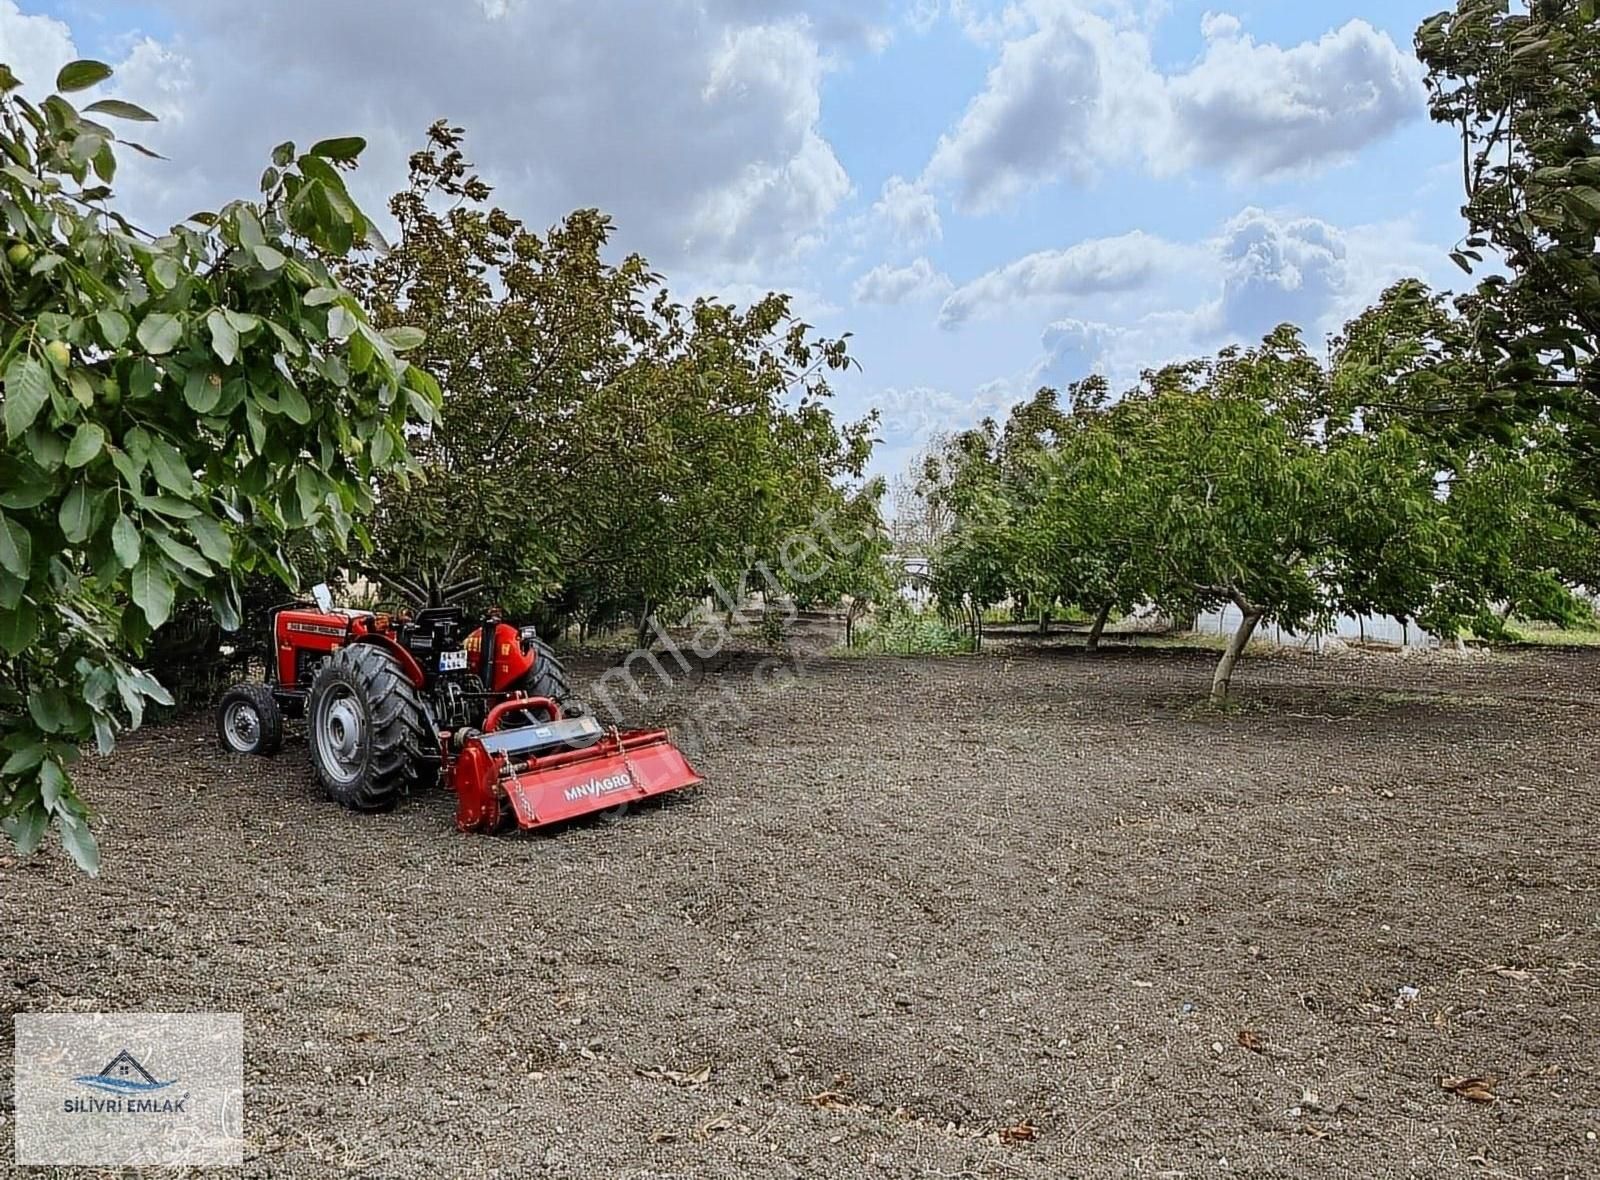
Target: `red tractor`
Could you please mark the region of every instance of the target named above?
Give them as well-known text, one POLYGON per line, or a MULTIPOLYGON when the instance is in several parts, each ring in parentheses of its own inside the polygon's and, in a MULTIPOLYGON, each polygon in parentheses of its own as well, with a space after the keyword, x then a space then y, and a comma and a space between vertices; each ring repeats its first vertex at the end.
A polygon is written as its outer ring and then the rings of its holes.
POLYGON ((562 663, 532 629, 512 627, 495 613, 473 622, 459 606, 438 606, 396 615, 334 607, 325 587, 318 586, 316 603, 296 602, 273 608, 268 619, 272 644, 266 683, 241 682, 224 693, 217 708, 218 735, 225 749, 244 754, 273 754, 282 745, 283 717, 305 717, 313 770, 332 799, 347 807, 367 811, 387 809, 414 785, 446 780, 458 797, 458 827, 487 831, 511 820, 528 829, 696 784, 701 780, 662 730, 623 732, 603 725, 573 701, 562 663))

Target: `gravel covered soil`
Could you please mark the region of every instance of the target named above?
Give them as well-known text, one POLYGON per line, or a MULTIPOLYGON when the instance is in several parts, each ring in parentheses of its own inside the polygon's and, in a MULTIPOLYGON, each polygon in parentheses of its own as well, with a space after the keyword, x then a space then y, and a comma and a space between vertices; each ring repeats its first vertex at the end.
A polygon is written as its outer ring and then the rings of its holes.
MULTIPOLYGON (((347 814, 318 795, 297 728, 276 760, 224 757, 204 720, 145 731, 82 776, 103 823, 104 872, 88 881, 55 848, 23 864, 0 857, 0 999, 9 1010, 240 1010, 246 1019, 248 1176, 338 1175, 1063 1177, 1592 1176, 1600 1161, 1600 804, 1596 798, 1600 653, 1523 653, 1497 657, 1287 656, 1246 662, 1236 712, 1204 710, 1210 653, 1113 647, 1099 655, 1014 639, 971 659, 818 659, 793 683, 746 655, 701 666, 636 713, 688 725, 706 786, 675 800, 542 836, 459 836, 448 794, 430 790, 383 817, 347 814)), ((10 1020, 0 1030, 0 1070, 10 1072, 10 1020)))

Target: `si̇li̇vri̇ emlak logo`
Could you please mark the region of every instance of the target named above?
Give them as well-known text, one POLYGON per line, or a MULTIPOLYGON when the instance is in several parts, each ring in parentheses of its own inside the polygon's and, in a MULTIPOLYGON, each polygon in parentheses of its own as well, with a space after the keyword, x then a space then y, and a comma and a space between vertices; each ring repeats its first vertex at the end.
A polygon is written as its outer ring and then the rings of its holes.
POLYGON ((78 1084, 115 1097, 107 1098, 68 1098, 65 1103, 65 1110, 70 1113, 181 1113, 188 1098, 187 1092, 180 1098, 153 1095, 174 1085, 176 1080, 159 1081, 126 1049, 122 1049, 99 1073, 80 1075, 72 1079, 78 1084))

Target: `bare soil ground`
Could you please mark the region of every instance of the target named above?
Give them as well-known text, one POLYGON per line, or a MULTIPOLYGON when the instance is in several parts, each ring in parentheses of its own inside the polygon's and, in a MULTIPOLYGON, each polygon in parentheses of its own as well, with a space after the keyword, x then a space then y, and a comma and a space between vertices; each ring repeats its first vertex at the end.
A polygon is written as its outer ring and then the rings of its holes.
MULTIPOLYGON (((707 786, 674 802, 538 837, 458 836, 445 792, 421 793, 391 816, 350 815, 318 797, 298 738, 274 761, 225 758, 202 721, 146 731, 84 777, 104 823, 105 870, 91 882, 54 850, 23 864, 0 858, 0 1009, 242 1011, 246 1017, 248 1176, 1547 1177, 1600 1175, 1600 807, 1596 796, 1600 652, 1483 657, 1289 656, 1247 662, 1236 713, 1203 710, 1211 654, 1114 647, 1097 656, 1016 638, 971 659, 819 659, 788 687, 754 656, 724 657, 653 697, 638 713, 691 724, 707 786), (1491 1076, 1493 1102, 1470 1102, 1439 1079, 1491 1076)), ((9 1070, 9 1018, 0 1032, 0 1071, 9 1070)))

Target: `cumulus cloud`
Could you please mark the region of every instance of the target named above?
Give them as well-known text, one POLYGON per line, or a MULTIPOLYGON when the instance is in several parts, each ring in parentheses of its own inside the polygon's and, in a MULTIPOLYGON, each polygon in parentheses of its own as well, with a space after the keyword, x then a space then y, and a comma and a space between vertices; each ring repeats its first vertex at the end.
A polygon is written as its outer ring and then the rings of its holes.
POLYGON ((1030 374, 1029 385, 1047 384, 1060 388, 1082 379, 1099 370, 1107 350, 1120 333, 1120 329, 1108 324, 1066 317, 1051 323, 1044 329, 1040 340, 1045 353, 1030 374))
POLYGON ((857 303, 898 304, 936 297, 951 291, 953 284, 949 278, 937 270, 927 258, 919 257, 906 267, 894 267, 888 264, 880 264, 857 279, 853 288, 853 296, 857 303))
POLYGON ((1216 326, 1226 332, 1245 339, 1258 338, 1285 321, 1310 326, 1318 323, 1348 284, 1347 249, 1344 232, 1325 222, 1312 218, 1279 219, 1258 208, 1247 208, 1226 224, 1217 246, 1224 274, 1216 326))
POLYGON ((1100 163, 1124 156, 1139 140, 1123 133, 1126 126, 1145 126, 1161 119, 1160 81, 1149 63, 1149 44, 1142 32, 1116 27, 1110 19, 1071 0, 1038 0, 1027 8, 1033 18, 1032 30, 1005 41, 980 93, 972 101, 955 127, 940 139, 924 172, 928 182, 953 186, 959 209, 981 213, 999 208, 1036 185, 1054 179, 1087 180, 1100 163))
POLYGON ((1082 0, 1022 0, 996 19, 968 19, 969 36, 1000 43, 998 60, 957 124, 938 141, 924 172, 925 183, 950 187, 962 212, 983 213, 1005 207, 1034 187, 1059 180, 1086 183, 1109 165, 1138 164, 1161 176, 1195 168, 1216 168, 1238 180, 1268 178, 1335 165, 1424 110, 1419 66, 1389 36, 1356 19, 1318 39, 1287 48, 1255 41, 1232 14, 1208 12, 1202 22, 1205 50, 1190 68, 1165 75, 1153 63, 1149 28, 1132 9, 1082 0))
POLYGON ((67 24, 48 16, 22 13, 14 0, 0 0, 0 60, 9 63, 31 93, 43 93, 53 86, 55 76, 61 67, 76 57, 71 32, 67 24))
POLYGON ((711 78, 702 95, 709 106, 752 103, 782 116, 761 129, 764 133, 763 158, 748 160, 740 174, 707 194, 702 208, 691 221, 686 249, 737 258, 747 245, 783 226, 785 236, 814 234, 851 190, 850 180, 818 128, 822 66, 817 46, 802 22, 750 27, 731 32, 712 64, 711 78))
POLYGON ((1211 15, 1206 23, 1207 51, 1195 68, 1168 81, 1173 139, 1166 168, 1173 171, 1194 164, 1219 166, 1238 178, 1270 177, 1338 163, 1418 114, 1421 109, 1420 67, 1384 33, 1357 19, 1315 41, 1288 48, 1258 43, 1243 33, 1237 19, 1211 15))
POLYGON ((1409 221, 1343 227, 1324 220, 1246 207, 1201 243, 1167 245, 1183 259, 1182 266, 1166 267, 1138 291, 1113 324, 1076 316, 1057 317, 1042 330, 1038 357, 1022 376, 1022 384, 1063 386, 1092 373, 1104 373, 1116 387, 1130 385, 1144 369, 1207 354, 1229 344, 1252 344, 1283 322, 1298 324, 1313 347, 1374 301, 1384 289, 1402 278, 1420 278, 1437 286, 1448 280, 1441 246, 1423 240, 1409 221))
POLYGON ((1163 269, 1178 264, 1182 249, 1139 230, 1116 237, 1086 240, 1065 249, 1035 252, 995 269, 956 289, 946 300, 940 311, 940 324, 953 328, 975 317, 996 314, 1016 302, 1126 292, 1145 286, 1163 269))
POLYGON ((871 397, 869 404, 879 412, 879 435, 891 449, 900 450, 911 444, 924 444, 936 435, 971 428, 987 417, 1001 418, 1018 399, 1009 380, 999 379, 984 384, 971 394, 958 394, 945 389, 923 386, 886 388, 871 397))
POLYGON ((894 176, 884 183, 879 200, 873 204, 873 211, 877 218, 888 227, 895 240, 902 245, 913 247, 942 238, 942 225, 935 197, 920 185, 910 183, 900 176, 894 176))
MULTIPOLYGON (((623 0, 485 0, 469 5, 392 0, 377 21, 365 0, 321 0, 312 26, 299 4, 220 5, 207 0, 154 0, 179 32, 144 55, 166 54, 160 69, 128 70, 105 89, 150 106, 177 97, 180 115, 148 130, 145 138, 171 162, 136 162, 123 186, 139 215, 159 225, 230 197, 251 193, 272 145, 287 138, 304 144, 334 134, 363 134, 370 147, 351 185, 362 202, 378 208, 403 181, 406 159, 432 120, 444 116, 468 130, 467 150, 497 190, 496 200, 538 227, 591 204, 612 213, 625 245, 674 270, 685 261, 735 268, 786 257, 813 244, 851 188, 848 177, 819 126, 821 85, 832 55, 858 44, 864 26, 893 14, 890 6, 771 0, 673 0, 643 7, 623 0)), ((54 52, 30 42, 14 55, 40 64, 60 58, 65 25, 26 25, 30 37, 54 34, 54 52)), ((13 0, 0 0, 8 44, 20 42, 13 0)))

